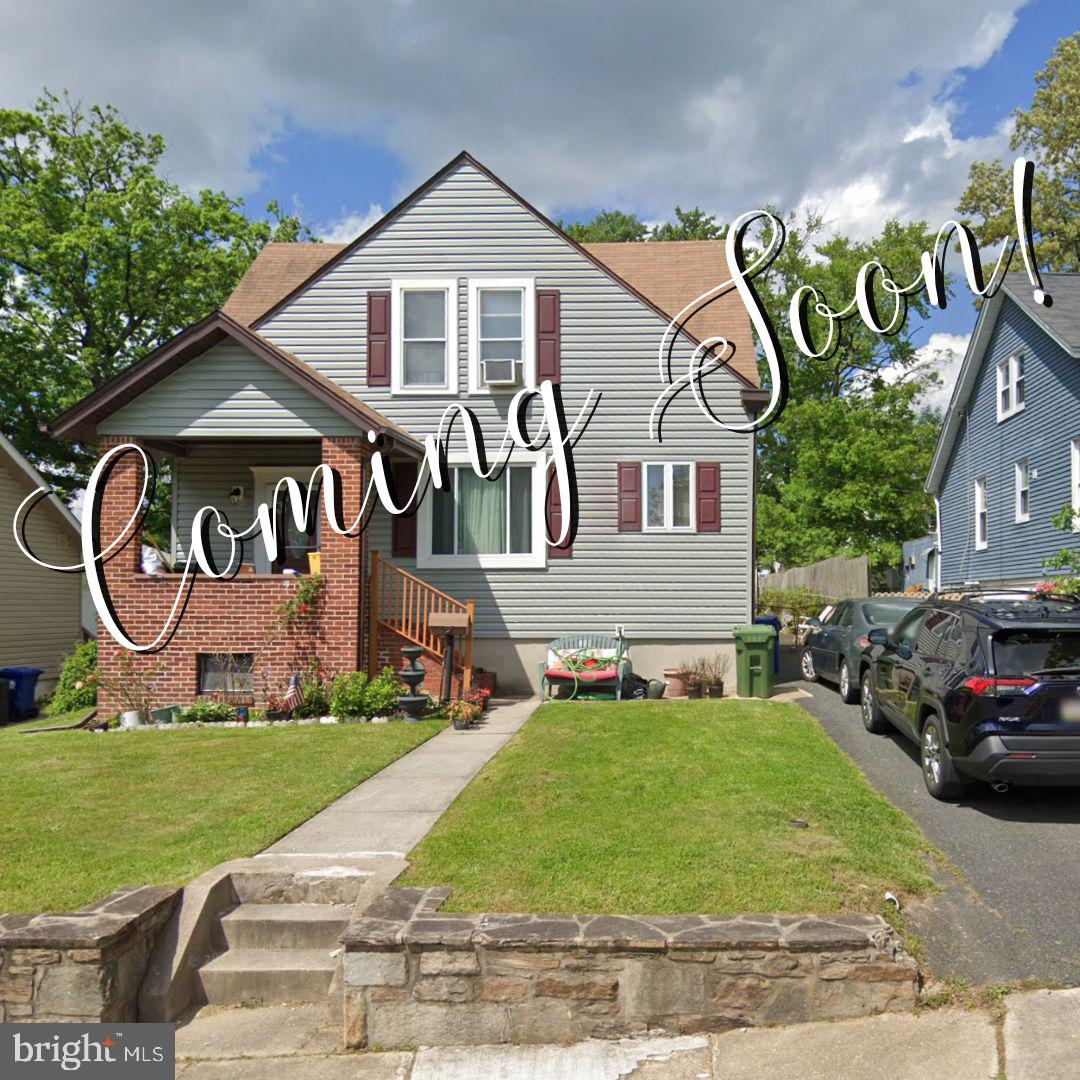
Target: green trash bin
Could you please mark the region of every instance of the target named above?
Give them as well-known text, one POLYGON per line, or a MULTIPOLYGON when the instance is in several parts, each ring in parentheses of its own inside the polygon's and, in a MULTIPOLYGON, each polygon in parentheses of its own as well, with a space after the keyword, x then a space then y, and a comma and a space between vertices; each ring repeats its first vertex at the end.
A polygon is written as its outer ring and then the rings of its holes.
POLYGON ((759 624, 737 628, 734 632, 736 655, 737 693, 741 697, 770 698, 774 689, 773 651, 776 632, 772 626, 759 624))

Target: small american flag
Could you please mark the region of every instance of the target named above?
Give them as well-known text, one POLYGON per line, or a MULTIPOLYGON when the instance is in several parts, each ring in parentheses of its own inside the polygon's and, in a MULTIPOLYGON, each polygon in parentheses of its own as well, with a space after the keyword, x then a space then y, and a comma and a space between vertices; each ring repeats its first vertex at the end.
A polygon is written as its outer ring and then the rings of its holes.
POLYGON ((290 680, 284 700, 284 705, 287 710, 292 711, 304 704, 304 700, 299 677, 293 676, 290 680))

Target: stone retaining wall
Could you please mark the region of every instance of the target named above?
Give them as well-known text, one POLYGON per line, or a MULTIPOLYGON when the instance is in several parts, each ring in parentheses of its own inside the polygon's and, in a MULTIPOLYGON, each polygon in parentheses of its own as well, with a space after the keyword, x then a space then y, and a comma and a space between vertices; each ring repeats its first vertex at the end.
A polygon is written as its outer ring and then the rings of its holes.
POLYGON ((390 888, 344 933, 344 1044, 350 1047, 506 1043, 561 1043, 593 1037, 719 1031, 739 1027, 852 1017, 913 1008, 918 998, 918 973, 894 930, 881 917, 663 916, 659 917, 437 914, 449 889, 390 888))
POLYGON ((180 890, 150 887, 121 889, 79 912, 62 915, 0 915, 0 1018, 5 1022, 88 1022, 137 1020, 138 993, 152 950, 174 908, 180 890))

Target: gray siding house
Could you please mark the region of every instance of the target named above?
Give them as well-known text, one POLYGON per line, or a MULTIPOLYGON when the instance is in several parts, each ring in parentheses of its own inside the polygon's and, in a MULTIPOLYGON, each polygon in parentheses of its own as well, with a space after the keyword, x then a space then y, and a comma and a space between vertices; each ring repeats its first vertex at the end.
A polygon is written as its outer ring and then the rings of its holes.
MULTIPOLYGON (((460 400, 478 415, 489 447, 499 446, 513 392, 547 378, 559 384, 568 417, 575 417, 591 389, 600 392, 599 407, 573 450, 580 501, 580 529, 569 551, 549 548, 544 523, 561 512, 546 495, 547 455, 516 452, 503 485, 476 481, 468 467, 456 468, 454 493, 429 493, 413 519, 393 519, 380 508, 367 529, 357 605, 362 625, 358 664, 374 667, 384 628, 428 646, 424 606, 405 612, 415 591, 461 606, 472 618, 471 663, 497 672, 501 689, 535 688, 547 641, 564 633, 624 631, 636 671, 651 677, 678 660, 730 647, 732 630, 752 617, 754 436, 730 432, 707 421, 686 391, 667 410, 660 442, 649 439, 649 412, 663 387, 657 354, 671 316, 729 276, 721 241, 580 246, 470 156, 462 153, 352 244, 273 244, 264 249, 215 321, 119 375, 115 386, 59 418, 53 430, 86 439, 130 438, 174 459, 173 556, 182 561, 194 511, 209 503, 245 523, 283 475, 307 476, 332 441, 366 436, 368 426, 390 433, 404 479, 414 476, 417 444, 436 431, 447 404, 460 400), (138 376, 157 363, 158 377, 138 376)), ((693 316, 675 338, 671 368, 685 373, 698 340, 722 334, 735 348, 730 366, 708 378, 708 405, 729 424, 742 424, 763 404, 749 322, 733 291, 693 316)), ((245 570, 261 578, 284 568, 263 565, 257 548, 245 570)), ((465 466, 464 443, 450 448, 450 465, 465 466)), ((297 539, 299 552, 319 547, 318 536, 297 539)))
POLYGON ((1068 274, 1043 275, 1054 305, 1048 309, 1035 303, 1025 275, 1010 275, 997 295, 983 305, 945 419, 926 487, 936 497, 938 509, 941 585, 1033 585, 1044 579, 1043 561, 1071 542, 1050 520, 1068 502, 1080 512, 1080 276, 1068 274))

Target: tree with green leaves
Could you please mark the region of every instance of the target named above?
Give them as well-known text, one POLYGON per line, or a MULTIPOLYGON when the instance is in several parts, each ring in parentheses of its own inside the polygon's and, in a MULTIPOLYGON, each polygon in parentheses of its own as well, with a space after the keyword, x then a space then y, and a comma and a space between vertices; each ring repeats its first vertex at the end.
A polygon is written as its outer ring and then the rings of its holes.
POLYGON ((45 93, 32 111, 0 110, 0 409, 6 434, 58 489, 71 493, 82 487, 96 457, 89 448, 59 443, 42 429, 52 418, 182 329, 219 307, 266 241, 313 239, 301 222, 272 203, 267 209, 269 220, 249 220, 240 201, 214 191, 184 192, 162 174, 163 138, 131 129, 111 106, 84 107, 69 97, 45 93))
POLYGON ((555 223, 574 240, 580 243, 623 242, 635 242, 647 239, 648 227, 636 215, 617 210, 600 210, 591 221, 583 223, 566 223, 561 220, 555 223))
POLYGON ((724 239, 727 232, 726 226, 718 224, 714 214, 708 214, 696 207, 685 211, 677 204, 675 210, 675 222, 666 222, 656 226, 650 232, 649 239, 655 241, 675 241, 724 239))
MULTIPOLYGON (((1015 127, 1010 142, 1010 150, 1030 157, 1036 165, 1032 199, 1033 226, 1038 237, 1038 256, 1049 270, 1068 272, 1080 271, 1080 31, 1060 41, 1043 69, 1036 76, 1036 89, 1030 108, 1014 112, 1015 127)), ((991 246, 1016 233, 1012 196, 1010 165, 1000 160, 973 163, 969 172, 969 183, 957 208, 971 226, 981 246, 991 246)))

